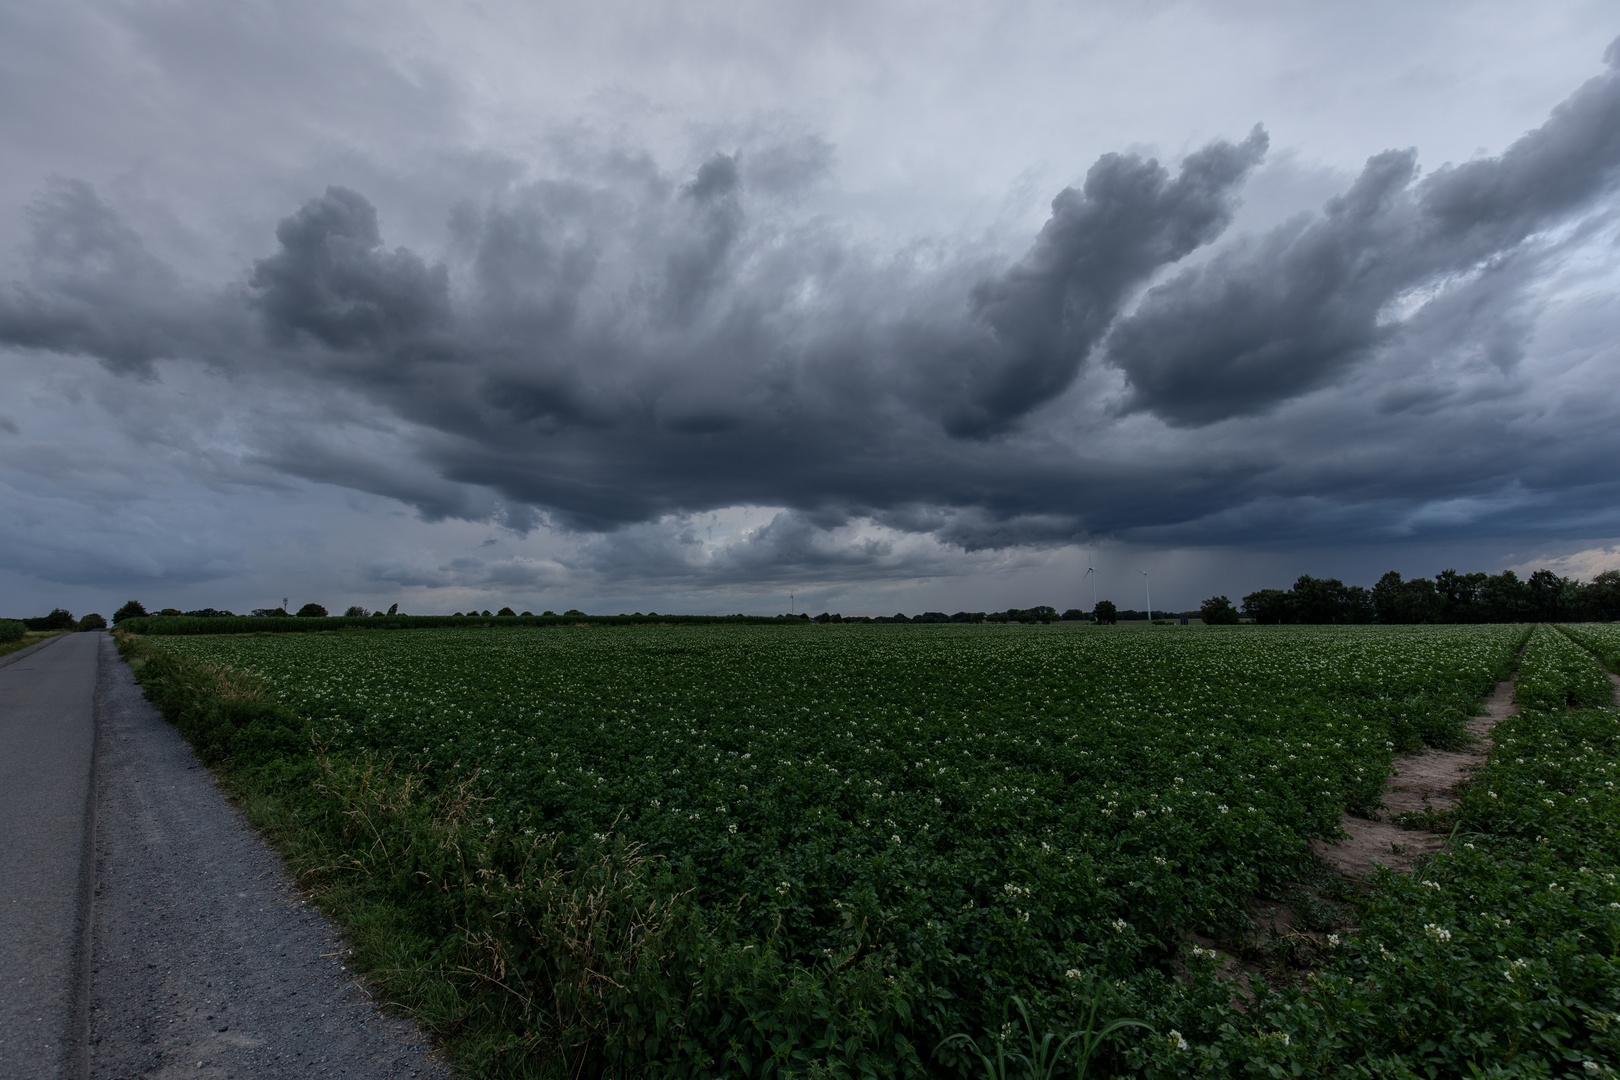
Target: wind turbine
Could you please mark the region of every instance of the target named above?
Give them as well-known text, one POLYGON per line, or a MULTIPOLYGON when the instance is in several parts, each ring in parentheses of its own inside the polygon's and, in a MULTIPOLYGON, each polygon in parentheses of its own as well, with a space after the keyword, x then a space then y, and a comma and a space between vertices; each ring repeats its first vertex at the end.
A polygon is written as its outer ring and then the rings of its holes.
POLYGON ((1096 568, 1088 566, 1086 573, 1083 578, 1092 578, 1094 589, 1094 606, 1093 610, 1095 611, 1098 599, 1097 594, 1097 581, 1095 575, 1097 575, 1096 568))
POLYGON ((1144 576, 1144 581, 1147 599, 1148 609, 1148 620, 1151 626, 1152 618, 1151 593, 1149 575, 1149 570, 1143 570, 1139 572, 1144 576))

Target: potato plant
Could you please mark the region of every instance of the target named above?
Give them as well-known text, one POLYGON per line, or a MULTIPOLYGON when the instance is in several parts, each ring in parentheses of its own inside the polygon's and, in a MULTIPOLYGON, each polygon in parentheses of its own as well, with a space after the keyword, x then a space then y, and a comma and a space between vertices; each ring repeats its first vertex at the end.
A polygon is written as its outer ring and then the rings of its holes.
POLYGON ((1246 928, 1251 898, 1307 871, 1309 839, 1336 835, 1341 808, 1375 806, 1395 750, 1460 743, 1465 719, 1508 668, 1525 631, 1518 627, 1144 628, 982 626, 476 629, 163 639, 169 655, 253 677, 336 760, 381 754, 430 792, 476 783, 489 837, 546 836, 549 854, 617 841, 662 864, 709 933, 730 943, 754 1012, 721 1046, 691 1045, 693 1030, 726 1025, 716 1002, 666 1005, 683 1035, 670 1052, 692 1070, 721 1059, 745 1074, 809 1060, 787 1044, 815 1039, 772 1018, 793 979, 831 979, 862 956, 870 978, 840 1040, 883 1039, 873 1070, 968 1072, 972 1063, 944 1040, 999 1030, 1013 994, 1047 1030, 1068 1030, 1104 985, 1115 1013, 1163 1008, 1178 993, 1176 976, 1190 931, 1232 936, 1246 928))

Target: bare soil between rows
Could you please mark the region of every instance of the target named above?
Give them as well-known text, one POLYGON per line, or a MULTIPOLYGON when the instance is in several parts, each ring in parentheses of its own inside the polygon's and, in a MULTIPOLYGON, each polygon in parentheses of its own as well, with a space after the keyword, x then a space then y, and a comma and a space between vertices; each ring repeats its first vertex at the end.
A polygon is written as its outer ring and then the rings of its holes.
POLYGON ((1341 827, 1349 837, 1335 842, 1312 840, 1312 851, 1337 872, 1355 879, 1368 877, 1379 864, 1397 872, 1408 872, 1416 860, 1443 849, 1447 837, 1431 831, 1404 827, 1398 823, 1400 815, 1411 813, 1435 813, 1457 805, 1457 791, 1487 759, 1492 746, 1491 731, 1499 721, 1516 714, 1519 708, 1512 702, 1514 681, 1501 681, 1485 703, 1485 714, 1471 720, 1466 729, 1478 741, 1470 748, 1459 751, 1432 750, 1395 759, 1382 801, 1384 813, 1379 820, 1355 816, 1346 811, 1341 816, 1341 827))

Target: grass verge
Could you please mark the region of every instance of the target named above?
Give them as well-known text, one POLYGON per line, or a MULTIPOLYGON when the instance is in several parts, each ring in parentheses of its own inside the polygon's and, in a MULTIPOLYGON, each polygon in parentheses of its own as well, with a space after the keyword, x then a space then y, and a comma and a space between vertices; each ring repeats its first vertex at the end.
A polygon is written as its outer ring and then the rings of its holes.
POLYGON ((68 631, 26 631, 17 637, 7 640, 0 640, 0 658, 36 644, 46 639, 68 631))

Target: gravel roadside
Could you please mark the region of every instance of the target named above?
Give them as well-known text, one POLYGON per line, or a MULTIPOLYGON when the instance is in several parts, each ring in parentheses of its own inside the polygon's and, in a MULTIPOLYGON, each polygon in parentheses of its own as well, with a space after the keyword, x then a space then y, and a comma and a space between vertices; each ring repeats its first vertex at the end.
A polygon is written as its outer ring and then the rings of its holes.
POLYGON ((292 1077, 436 1078, 450 1075, 409 1022, 384 1016, 343 964, 344 945, 335 928, 300 897, 274 853, 226 800, 178 734, 144 698, 109 637, 103 635, 96 703, 98 723, 98 799, 90 1009, 89 1077, 107 1080, 147 1077, 292 1077))

